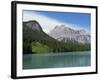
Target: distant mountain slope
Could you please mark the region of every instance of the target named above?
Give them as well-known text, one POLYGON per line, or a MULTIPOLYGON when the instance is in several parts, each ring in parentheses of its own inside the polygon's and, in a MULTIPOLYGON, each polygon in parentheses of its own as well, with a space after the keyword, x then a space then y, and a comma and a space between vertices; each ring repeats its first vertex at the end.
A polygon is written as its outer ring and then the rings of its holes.
POLYGON ((90 43, 90 39, 91 37, 89 33, 88 33, 83 30, 75 30, 65 26, 66 25, 60 25, 56 26, 53 30, 49 32, 49 36, 50 36, 58 40, 58 41, 62 41, 66 42, 68 40, 74 40, 80 43, 90 43))

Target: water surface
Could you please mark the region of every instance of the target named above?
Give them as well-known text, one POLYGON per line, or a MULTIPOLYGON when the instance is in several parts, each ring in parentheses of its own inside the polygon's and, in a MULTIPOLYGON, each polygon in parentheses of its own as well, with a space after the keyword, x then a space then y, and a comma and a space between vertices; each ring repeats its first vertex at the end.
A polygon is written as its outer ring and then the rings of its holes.
POLYGON ((75 67, 90 66, 91 64, 91 58, 90 51, 85 51, 83 52, 70 52, 56 53, 47 53, 33 54, 24 54, 23 57, 23 69, 33 69, 48 68, 56 68, 71 67, 75 67))

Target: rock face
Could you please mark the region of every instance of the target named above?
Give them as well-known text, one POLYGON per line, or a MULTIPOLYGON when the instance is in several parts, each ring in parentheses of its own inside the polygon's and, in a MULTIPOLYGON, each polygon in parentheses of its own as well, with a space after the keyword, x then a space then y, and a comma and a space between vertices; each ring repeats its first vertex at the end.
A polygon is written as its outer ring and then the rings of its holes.
POLYGON ((76 41, 80 43, 90 43, 90 38, 91 38, 90 34, 83 30, 75 30, 65 26, 66 25, 57 25, 54 29, 49 32, 48 35, 58 40, 58 41, 62 41, 67 42, 67 40, 72 40, 76 41))
POLYGON ((43 31, 40 25, 37 21, 33 20, 29 21, 23 23, 31 29, 39 31, 43 31))

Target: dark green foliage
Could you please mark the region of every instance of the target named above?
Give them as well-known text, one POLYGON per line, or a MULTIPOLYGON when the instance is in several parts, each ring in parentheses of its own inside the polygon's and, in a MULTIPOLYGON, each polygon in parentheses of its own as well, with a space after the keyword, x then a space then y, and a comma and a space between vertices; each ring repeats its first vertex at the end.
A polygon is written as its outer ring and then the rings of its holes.
POLYGON ((49 52, 49 47, 46 45, 42 44, 39 42, 32 42, 32 52, 40 53, 44 53, 49 52))
MULTIPOLYGON (((37 51, 32 48, 32 43, 34 43, 38 42, 39 44, 47 46, 49 51, 47 52, 62 52, 77 51, 86 51, 90 50, 90 44, 85 44, 79 43, 75 41, 71 40, 67 40, 66 43, 64 41, 60 42, 49 36, 41 30, 42 31, 35 30, 28 27, 24 21, 23 24, 23 53, 35 53, 40 52, 42 51, 37 51)), ((47 49, 44 49, 45 47, 43 49, 47 51, 47 49)), ((38 45, 36 48, 38 49, 38 45)))

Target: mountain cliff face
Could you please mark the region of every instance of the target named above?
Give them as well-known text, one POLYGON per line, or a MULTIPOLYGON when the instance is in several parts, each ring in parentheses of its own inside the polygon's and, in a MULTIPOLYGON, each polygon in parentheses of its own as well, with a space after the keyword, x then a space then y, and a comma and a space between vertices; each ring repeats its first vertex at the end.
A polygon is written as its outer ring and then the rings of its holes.
POLYGON ((49 36, 50 36, 58 40, 58 41, 62 41, 67 42, 67 40, 78 41, 76 42, 83 43, 90 43, 90 38, 91 38, 90 34, 83 30, 75 30, 65 26, 66 25, 60 25, 56 26, 53 30, 49 32, 49 36))
POLYGON ((37 21, 33 20, 29 21, 23 23, 25 28, 25 26, 26 26, 31 29, 34 30, 36 30, 40 32, 41 31, 43 31, 40 25, 37 21))

